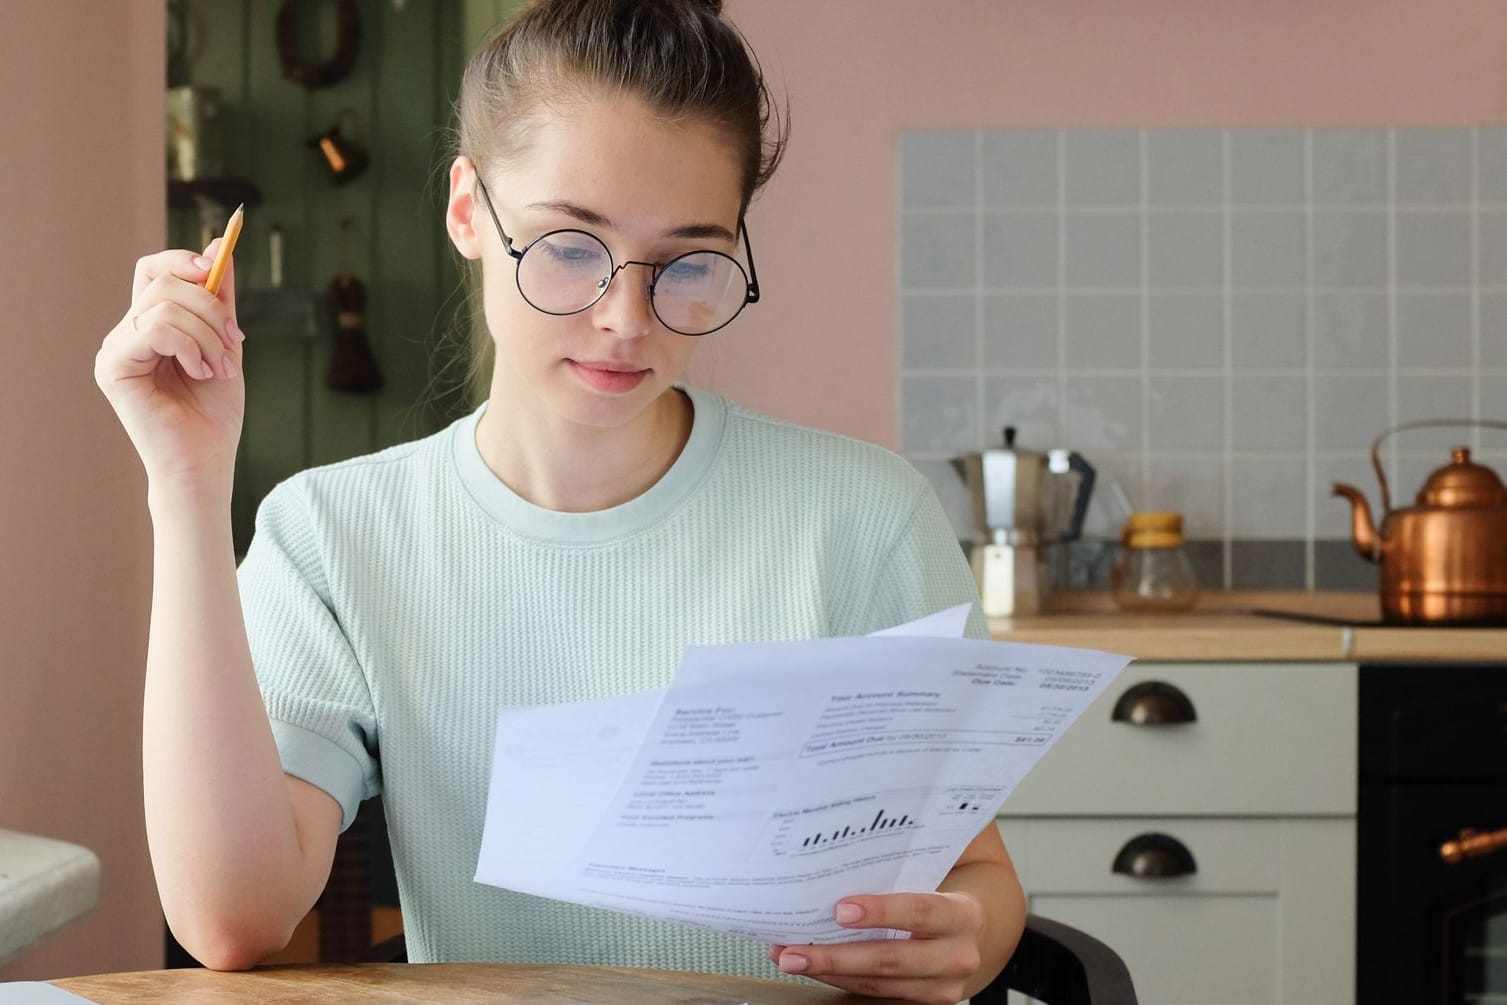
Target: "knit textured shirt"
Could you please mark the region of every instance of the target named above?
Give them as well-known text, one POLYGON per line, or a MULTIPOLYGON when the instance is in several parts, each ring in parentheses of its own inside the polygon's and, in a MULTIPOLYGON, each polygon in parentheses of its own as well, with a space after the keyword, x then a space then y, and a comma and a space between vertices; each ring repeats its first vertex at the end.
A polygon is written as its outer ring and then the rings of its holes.
MULTIPOLYGON (((347 828, 364 798, 383 795, 410 960, 590 963, 772 976, 764 945, 719 933, 505 891, 474 882, 498 711, 505 707, 575 701, 668 685, 685 645, 859 635, 978 598, 962 552, 929 483, 902 458, 875 445, 753 414, 710 392, 687 387, 695 415, 688 441, 668 472, 642 495, 607 510, 575 514, 539 508, 513 492, 484 462, 474 438, 483 408, 425 439, 301 473, 278 485, 264 500, 238 576, 253 660, 285 771, 328 791, 341 804, 347 828)), ((968 634, 988 637, 977 605, 968 634)))

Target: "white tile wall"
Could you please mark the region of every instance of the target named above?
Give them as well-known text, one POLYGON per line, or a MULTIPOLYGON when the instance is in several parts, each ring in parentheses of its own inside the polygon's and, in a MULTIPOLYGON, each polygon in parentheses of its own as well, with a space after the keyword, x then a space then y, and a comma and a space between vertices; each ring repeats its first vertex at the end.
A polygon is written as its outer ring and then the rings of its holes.
MULTIPOLYGON (((1329 494, 1332 480, 1349 480, 1376 497, 1367 454, 1372 440, 1392 424, 1416 418, 1485 417, 1507 420, 1507 127, 930 131, 905 133, 900 141, 901 442, 903 451, 934 479, 964 537, 968 512, 947 457, 998 442, 1001 426, 1016 425, 1022 445, 1076 447, 1123 487, 1136 506, 1181 509, 1193 537, 1224 543, 1227 583, 1237 540, 1298 541, 1306 544, 1305 583, 1314 584, 1314 541, 1348 535, 1348 508, 1329 494)), ((1396 500, 1407 502, 1453 442, 1470 442, 1507 477, 1507 434, 1466 431, 1401 433, 1384 450, 1396 500)), ((1114 533, 1101 511, 1098 531, 1114 533)))

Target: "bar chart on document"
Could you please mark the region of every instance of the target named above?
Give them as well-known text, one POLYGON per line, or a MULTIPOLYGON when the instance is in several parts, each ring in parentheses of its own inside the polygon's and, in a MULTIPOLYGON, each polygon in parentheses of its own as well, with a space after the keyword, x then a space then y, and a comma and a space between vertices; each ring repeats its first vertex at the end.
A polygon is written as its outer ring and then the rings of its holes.
POLYGON ((802 857, 869 844, 880 855, 895 845, 909 845, 964 829, 977 833, 995 813, 1002 793, 998 787, 955 787, 900 790, 773 812, 768 851, 775 857, 802 857))

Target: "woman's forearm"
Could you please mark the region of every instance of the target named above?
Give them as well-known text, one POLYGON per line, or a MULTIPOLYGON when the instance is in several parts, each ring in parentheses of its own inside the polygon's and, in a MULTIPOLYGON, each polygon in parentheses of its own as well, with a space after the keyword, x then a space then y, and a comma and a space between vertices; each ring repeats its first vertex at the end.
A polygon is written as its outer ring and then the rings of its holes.
POLYGON ((179 940, 203 963, 221 969, 240 969, 281 948, 322 887, 329 864, 317 835, 302 839, 253 669, 239 600, 226 486, 212 492, 194 487, 152 491, 150 501, 154 527, 154 577, 143 718, 143 780, 149 846, 164 910, 179 940))

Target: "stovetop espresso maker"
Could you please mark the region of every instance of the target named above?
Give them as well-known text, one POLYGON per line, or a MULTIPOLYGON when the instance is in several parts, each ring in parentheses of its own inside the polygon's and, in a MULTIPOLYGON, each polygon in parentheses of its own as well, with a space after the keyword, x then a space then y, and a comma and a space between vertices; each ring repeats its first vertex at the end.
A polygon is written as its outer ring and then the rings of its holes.
POLYGON ((1078 539, 1081 534, 1095 480, 1095 470, 1078 452, 1061 449, 1038 452, 1015 447, 1016 428, 1004 427, 1004 447, 966 453, 951 461, 970 490, 974 527, 970 562, 977 582, 986 616, 997 617, 1038 613, 1050 585, 1046 572, 1046 548, 1078 539))

